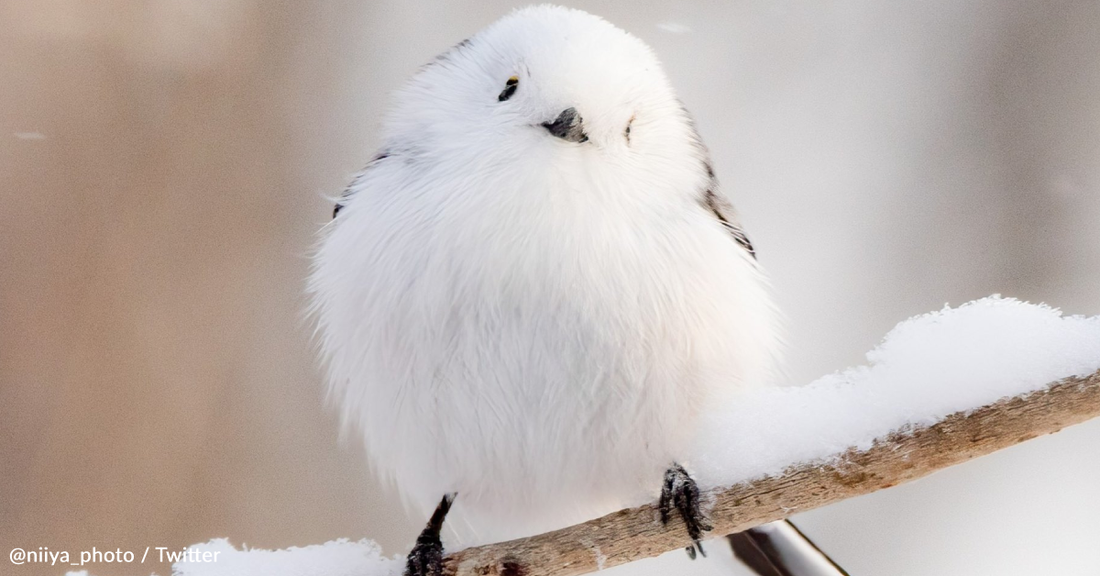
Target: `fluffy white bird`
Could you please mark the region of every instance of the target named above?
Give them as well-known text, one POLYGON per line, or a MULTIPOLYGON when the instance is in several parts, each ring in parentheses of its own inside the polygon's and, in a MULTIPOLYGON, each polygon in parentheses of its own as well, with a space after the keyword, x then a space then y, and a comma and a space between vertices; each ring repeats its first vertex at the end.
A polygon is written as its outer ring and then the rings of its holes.
MULTIPOLYGON (((422 67, 397 95, 383 130, 381 150, 344 193, 316 251, 310 286, 330 391, 346 421, 359 427, 375 471, 394 482, 409 503, 426 514, 446 495, 458 493, 454 511, 467 542, 522 536, 564 526, 635 503, 665 484, 664 502, 682 513, 696 539, 707 524, 697 514, 694 484, 679 466, 701 410, 710 402, 735 401, 738 390, 768 382, 778 345, 776 318, 763 272, 728 200, 720 191, 704 146, 651 50, 642 41, 597 17, 577 10, 542 6, 515 11, 422 67)), ((446 498, 410 558, 410 573, 428 573, 439 551, 437 531, 451 502, 446 498)))

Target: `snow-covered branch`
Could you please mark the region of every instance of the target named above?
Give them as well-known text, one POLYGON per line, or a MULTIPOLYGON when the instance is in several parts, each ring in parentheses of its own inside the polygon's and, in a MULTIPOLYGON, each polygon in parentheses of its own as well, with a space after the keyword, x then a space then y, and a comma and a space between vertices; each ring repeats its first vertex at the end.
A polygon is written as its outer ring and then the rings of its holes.
MULTIPOLYGON (((918 426, 880 438, 868 449, 851 449, 828 462, 796 465, 779 475, 766 477, 710 492, 714 502, 711 512, 715 535, 729 534, 848 498, 888 488, 1095 417, 1100 416, 1100 370, 1090 376, 1065 379, 1041 390, 1007 398, 971 411, 957 412, 929 426, 918 426)), ((658 523, 656 503, 611 513, 595 520, 537 536, 467 549, 447 556, 448 573, 457 576, 574 576, 654 556, 689 545, 690 540, 681 523, 671 523, 667 528, 658 523)))

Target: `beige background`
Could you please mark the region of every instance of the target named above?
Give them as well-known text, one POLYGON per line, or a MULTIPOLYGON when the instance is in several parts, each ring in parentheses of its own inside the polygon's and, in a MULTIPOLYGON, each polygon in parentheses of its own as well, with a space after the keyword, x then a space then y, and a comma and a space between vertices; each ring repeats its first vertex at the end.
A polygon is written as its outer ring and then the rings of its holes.
MULTIPOLYGON (((355 443, 338 444, 334 419, 323 407, 300 295, 313 231, 331 215, 331 196, 371 154, 386 95, 419 65, 507 11, 512 2, 347 2, 0 0, 0 548, 104 549, 184 545, 218 536, 265 548, 371 536, 393 553, 405 552, 421 519, 406 520, 391 492, 373 485, 355 443)), ((800 382, 856 362, 896 320, 996 292, 1060 306, 1072 313, 1100 314, 1100 3, 1032 0, 647 2, 576 2, 642 37, 657 50, 713 152, 718 173, 739 206, 792 325, 790 378, 800 382)), ((800 516, 802 526, 854 574, 1100 574, 1100 423, 1091 423, 906 486, 800 516)), ((94 566, 96 575, 167 573, 166 566, 94 566)), ((0 575, 61 574, 58 568, 12 565, 2 558, 0 575)), ((679 555, 637 568, 636 572, 686 571, 679 555)), ((731 574, 716 561, 693 569, 731 574)))

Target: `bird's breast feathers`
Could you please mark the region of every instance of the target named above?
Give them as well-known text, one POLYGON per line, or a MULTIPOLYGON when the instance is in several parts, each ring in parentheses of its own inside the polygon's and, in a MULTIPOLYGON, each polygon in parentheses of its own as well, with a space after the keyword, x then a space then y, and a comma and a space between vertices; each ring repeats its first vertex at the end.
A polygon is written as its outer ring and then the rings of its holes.
POLYGON ((390 155, 392 173, 366 179, 325 234, 316 259, 312 283, 331 389, 347 420, 360 423, 377 469, 391 473, 411 497, 433 502, 442 491, 465 490, 463 501, 473 507, 481 494, 501 498, 493 489, 514 482, 533 486, 529 494, 554 493, 568 477, 579 482, 593 474, 639 483, 650 482, 675 454, 700 406, 724 391, 765 379, 772 352, 773 318, 765 284, 751 257, 692 195, 646 190, 650 183, 600 175, 580 180, 553 174, 534 177, 514 174, 457 185, 451 182, 394 178, 410 166, 390 155))

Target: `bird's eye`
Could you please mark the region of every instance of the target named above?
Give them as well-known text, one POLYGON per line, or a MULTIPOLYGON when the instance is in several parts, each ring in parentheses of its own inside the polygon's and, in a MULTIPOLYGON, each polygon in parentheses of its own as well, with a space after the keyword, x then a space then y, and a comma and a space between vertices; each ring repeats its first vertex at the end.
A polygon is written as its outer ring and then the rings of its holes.
POLYGON ((631 127, 635 119, 635 116, 632 116, 629 120, 627 125, 624 131, 624 135, 629 145, 631 133, 631 127))
POLYGON ((519 80, 517 76, 511 76, 507 81, 505 87, 498 97, 498 101, 502 102, 511 98, 517 90, 519 80))

